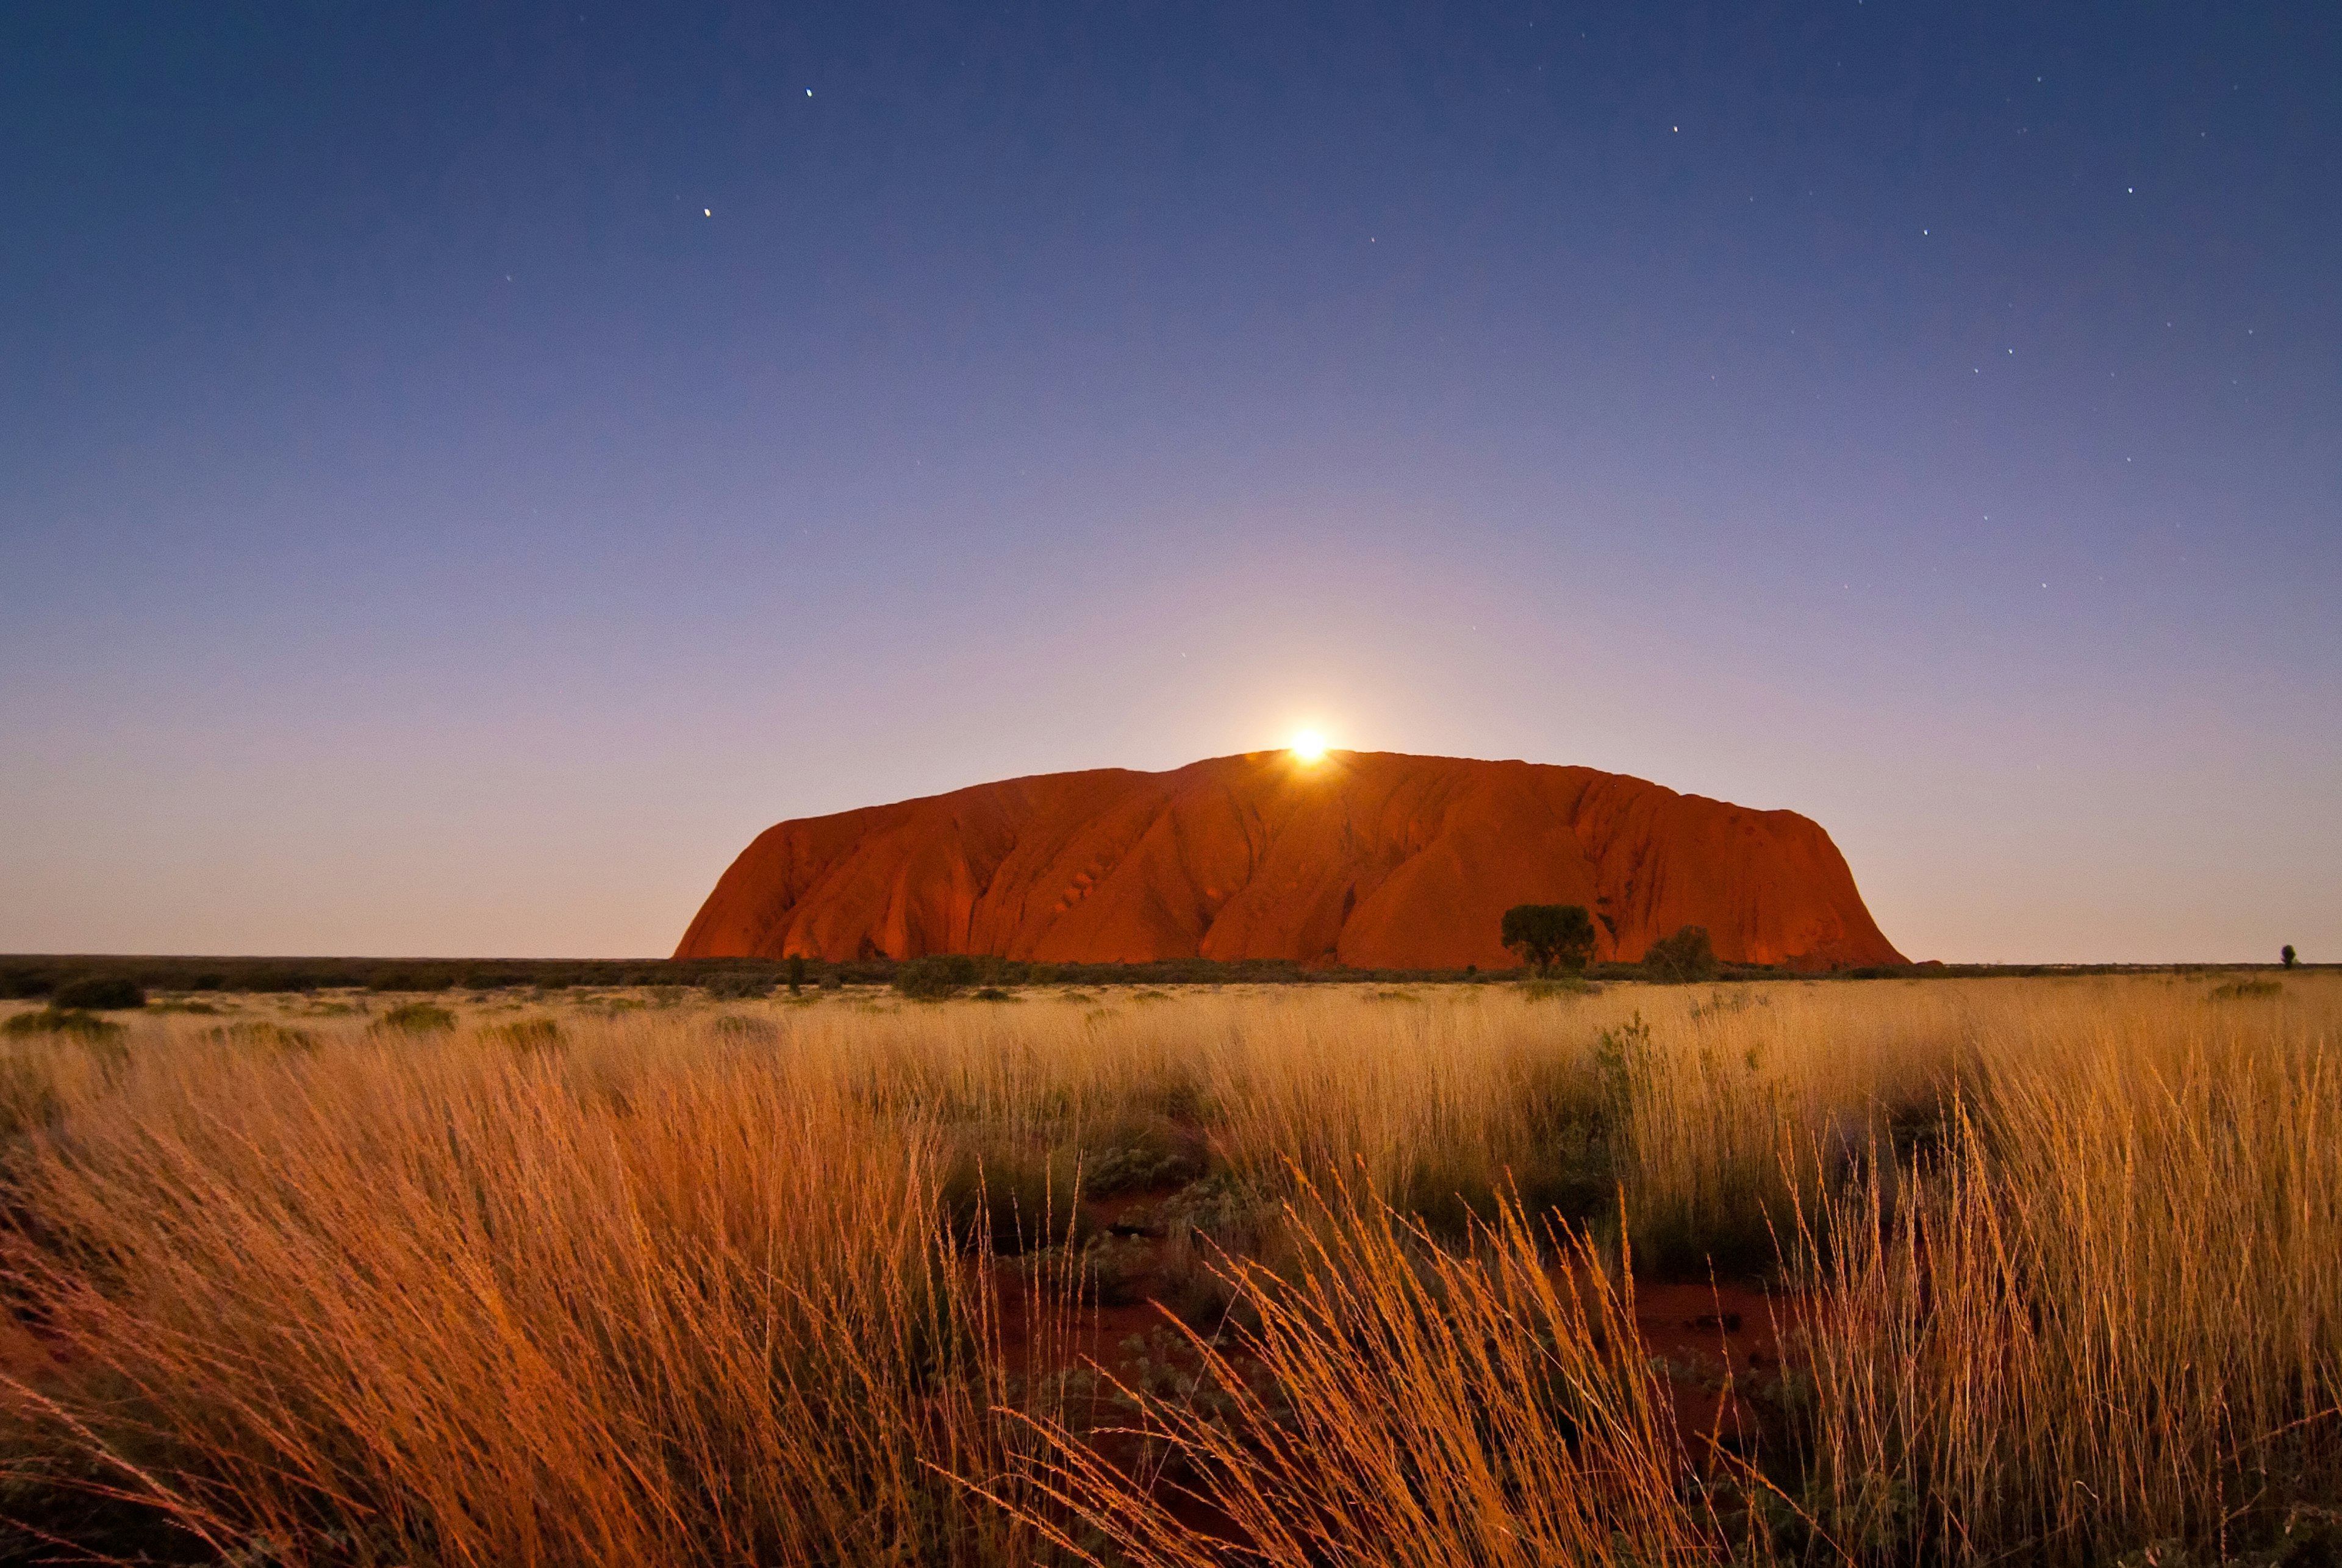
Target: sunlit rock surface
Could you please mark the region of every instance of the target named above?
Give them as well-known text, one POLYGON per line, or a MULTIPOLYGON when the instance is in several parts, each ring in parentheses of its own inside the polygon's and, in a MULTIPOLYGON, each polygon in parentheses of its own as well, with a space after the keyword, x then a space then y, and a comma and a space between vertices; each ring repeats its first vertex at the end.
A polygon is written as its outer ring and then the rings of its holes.
POLYGON ((1034 776, 776 825, 759 835, 724 874, 677 947, 676 956, 909 957, 945 952, 1073 962, 1271 958, 1361 967, 1508 967, 1513 961, 1497 941, 1502 911, 1522 902, 1584 904, 1597 915, 1597 960, 1637 960, 1653 941, 1687 924, 1706 925, 1720 959, 1814 968, 1903 962, 1867 912, 1845 860, 1819 825, 1790 811, 1756 811, 1583 767, 1337 751, 1306 767, 1285 751, 1218 757, 1161 774, 1104 770, 1034 776))

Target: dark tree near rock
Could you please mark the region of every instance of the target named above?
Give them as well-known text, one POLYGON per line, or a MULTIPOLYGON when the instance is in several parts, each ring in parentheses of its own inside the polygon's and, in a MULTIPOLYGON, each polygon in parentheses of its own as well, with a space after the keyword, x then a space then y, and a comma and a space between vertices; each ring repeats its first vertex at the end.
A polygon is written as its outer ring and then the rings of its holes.
POLYGON ((1706 928, 1696 925, 1685 925, 1670 935, 1655 942, 1647 951, 1643 963, 1648 978, 1667 983, 1698 983, 1714 979, 1719 969, 1706 928))
POLYGON ((1523 904, 1507 909, 1501 917, 1500 938, 1505 946, 1540 974, 1583 972, 1591 957, 1596 937, 1591 917, 1585 905, 1523 904))
POLYGON ((2289 969, 2295 966, 2297 962, 2296 947, 2289 944, 2283 946, 2281 950, 2281 960, 2283 967, 2289 969))
POLYGON ((916 1000, 939 1000, 956 994, 959 991, 976 984, 979 977, 976 959, 966 954, 932 954, 906 961, 896 967, 892 985, 902 995, 916 1000))

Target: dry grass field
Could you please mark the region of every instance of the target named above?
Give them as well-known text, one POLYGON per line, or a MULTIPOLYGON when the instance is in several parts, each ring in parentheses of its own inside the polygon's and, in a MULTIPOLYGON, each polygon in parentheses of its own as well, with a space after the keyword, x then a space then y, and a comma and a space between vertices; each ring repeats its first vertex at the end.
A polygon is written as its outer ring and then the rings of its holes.
POLYGON ((696 992, 439 997, 395 1014, 380 995, 211 998, 97 1035, 17 1028, 0 1035, 6 1318, 0 1327, 0 1506, 15 1556, 326 1564, 1447 1564, 2329 1561, 2342 1519, 2342 975, 2250 982, 2184 975, 1528 991, 1507 985, 1061 992, 921 1004, 858 990, 718 1004, 696 992))

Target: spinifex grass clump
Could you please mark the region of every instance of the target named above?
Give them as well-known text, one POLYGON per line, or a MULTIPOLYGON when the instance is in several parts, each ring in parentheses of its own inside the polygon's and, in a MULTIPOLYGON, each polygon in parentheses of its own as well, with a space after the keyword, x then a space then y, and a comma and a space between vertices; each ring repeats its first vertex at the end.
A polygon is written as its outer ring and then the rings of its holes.
POLYGON ((17 1038, 58 1035, 92 1041, 121 1038, 125 1032, 125 1025, 77 1009, 52 1007, 35 1011, 15 1014, 0 1025, 0 1034, 17 1038))
POLYGON ((454 1029, 456 1017, 452 1011, 430 1003, 413 1001, 390 1009, 381 1018, 381 1026, 387 1030, 410 1034, 426 1034, 454 1029))

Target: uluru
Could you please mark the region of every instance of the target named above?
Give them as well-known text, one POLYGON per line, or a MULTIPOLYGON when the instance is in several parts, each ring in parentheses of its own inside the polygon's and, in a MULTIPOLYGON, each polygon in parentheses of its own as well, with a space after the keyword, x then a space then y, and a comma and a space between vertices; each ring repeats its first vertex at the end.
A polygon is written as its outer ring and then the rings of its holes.
POLYGON ((1688 924, 1706 927, 1719 959, 1807 970, 1904 962, 1867 913, 1845 859, 1819 824, 1789 810, 1755 810, 1585 767, 1335 750, 1312 762, 1278 750, 1217 757, 1160 774, 1107 768, 1026 777, 778 824, 759 834, 725 872, 677 946, 676 957, 906 958, 952 952, 1054 962, 1276 959, 1358 968, 1502 968, 1514 962, 1498 939, 1502 911, 1522 903, 1583 904, 1596 917, 1596 961, 1636 961, 1654 941, 1688 924))

